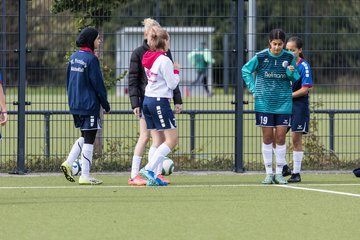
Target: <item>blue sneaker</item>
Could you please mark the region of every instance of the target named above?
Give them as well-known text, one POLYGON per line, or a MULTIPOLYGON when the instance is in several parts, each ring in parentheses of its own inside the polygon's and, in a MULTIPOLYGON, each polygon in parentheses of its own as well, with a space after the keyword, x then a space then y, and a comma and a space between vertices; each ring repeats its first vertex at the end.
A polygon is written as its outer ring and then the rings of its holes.
POLYGON ((143 168, 139 171, 139 175, 141 176, 148 181, 147 184, 147 186, 158 186, 158 185, 154 176, 154 172, 150 171, 151 170, 146 170, 143 168))
POLYGON ((169 184, 167 182, 163 181, 159 178, 156 178, 155 180, 158 186, 166 186, 169 184))

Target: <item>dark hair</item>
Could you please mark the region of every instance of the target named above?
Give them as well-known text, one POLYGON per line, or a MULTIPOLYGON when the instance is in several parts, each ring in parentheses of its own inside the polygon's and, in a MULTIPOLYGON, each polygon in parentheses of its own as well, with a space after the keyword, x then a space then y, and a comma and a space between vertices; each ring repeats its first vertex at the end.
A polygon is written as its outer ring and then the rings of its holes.
POLYGON ((281 29, 274 29, 270 31, 269 36, 269 40, 270 42, 275 39, 279 39, 283 41, 285 44, 285 32, 281 29))
MULTIPOLYGON (((293 36, 291 37, 286 41, 289 42, 295 42, 296 47, 299 49, 303 47, 303 42, 301 38, 297 36, 293 36)), ((304 58, 304 54, 302 52, 298 55, 302 58, 304 58)))
POLYGON ((160 49, 165 49, 166 43, 165 41, 169 39, 169 36, 166 30, 163 29, 158 27, 153 27, 150 31, 148 38, 149 39, 148 42, 150 49, 153 51, 160 49))

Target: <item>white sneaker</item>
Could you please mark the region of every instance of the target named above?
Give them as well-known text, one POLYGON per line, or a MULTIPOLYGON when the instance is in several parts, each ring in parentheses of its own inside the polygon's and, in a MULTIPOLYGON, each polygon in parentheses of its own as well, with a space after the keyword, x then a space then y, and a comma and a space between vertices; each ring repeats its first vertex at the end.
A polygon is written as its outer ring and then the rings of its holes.
POLYGON ((101 180, 96 179, 92 177, 88 177, 80 176, 79 180, 79 184, 82 185, 98 185, 103 183, 103 181, 101 180))
POLYGON ((62 172, 63 172, 66 179, 71 182, 75 182, 75 180, 73 176, 72 175, 72 168, 66 161, 62 163, 60 168, 62 172))

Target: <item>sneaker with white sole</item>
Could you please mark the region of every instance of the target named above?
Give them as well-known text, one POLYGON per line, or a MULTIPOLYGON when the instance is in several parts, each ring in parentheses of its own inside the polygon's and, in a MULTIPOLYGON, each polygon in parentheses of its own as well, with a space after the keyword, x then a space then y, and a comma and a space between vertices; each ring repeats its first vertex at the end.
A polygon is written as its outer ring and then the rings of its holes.
POLYGON ((274 183, 277 184, 286 184, 288 183, 286 179, 284 178, 282 174, 275 174, 274 179, 274 183))
POLYGON ((66 179, 71 182, 75 182, 75 180, 73 176, 72 175, 72 168, 66 161, 62 163, 60 167, 61 171, 63 172, 66 179))
POLYGON ((92 177, 88 177, 80 176, 79 180, 79 184, 82 185, 98 185, 103 183, 103 181, 101 180, 96 179, 92 177))
POLYGON ((145 168, 143 168, 139 171, 139 175, 145 179, 146 181, 147 179, 147 186, 158 186, 158 182, 157 184, 156 180, 154 176, 154 172, 149 170, 145 170, 145 168))
POLYGON ((273 184, 274 183, 273 179, 273 175, 271 174, 267 174, 265 178, 262 182, 262 184, 273 184))

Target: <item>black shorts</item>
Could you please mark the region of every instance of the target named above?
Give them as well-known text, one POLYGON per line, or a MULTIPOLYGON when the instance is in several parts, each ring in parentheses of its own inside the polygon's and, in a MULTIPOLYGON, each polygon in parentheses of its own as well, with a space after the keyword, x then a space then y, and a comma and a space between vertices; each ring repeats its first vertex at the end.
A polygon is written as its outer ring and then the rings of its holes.
POLYGON ((310 113, 308 105, 301 102, 295 102, 294 100, 293 105, 293 113, 291 119, 291 131, 294 132, 301 132, 305 134, 309 133, 309 129, 310 113))
POLYGON ((78 115, 73 115, 75 128, 80 128, 80 130, 94 130, 101 129, 101 121, 99 117, 97 116, 78 115))
POLYGON ((290 127, 291 118, 291 114, 278 114, 266 113, 256 112, 256 126, 263 127, 269 127, 286 126, 290 127))

